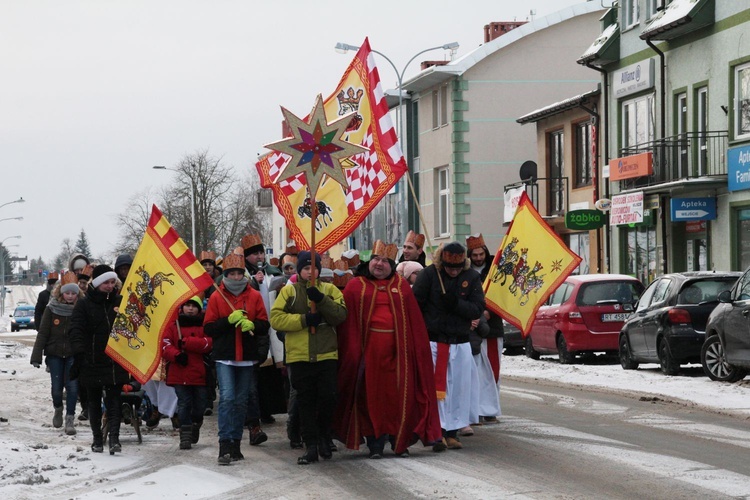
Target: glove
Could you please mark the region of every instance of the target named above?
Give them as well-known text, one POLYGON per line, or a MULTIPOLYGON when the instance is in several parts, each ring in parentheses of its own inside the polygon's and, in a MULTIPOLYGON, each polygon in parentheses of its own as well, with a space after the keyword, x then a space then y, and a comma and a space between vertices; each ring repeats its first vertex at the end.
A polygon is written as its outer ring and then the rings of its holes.
POLYGON ((39 369, 41 365, 39 362, 32 362, 31 365, 36 368, 39 369))
POLYGON ((229 324, 236 325, 243 319, 246 319, 246 312, 243 310, 235 310, 228 317, 229 324))
POLYGON ((242 332, 246 332, 254 330, 255 326, 253 322, 250 320, 246 318, 244 318, 236 325, 240 327, 242 332))
POLYGON ((458 298, 456 295, 447 293, 441 295, 440 298, 442 304, 445 309, 451 311, 455 309, 458 303, 458 298))
POLYGON ((315 287, 308 287, 306 291, 309 299, 317 304, 321 302, 324 298, 325 297, 323 293, 315 287))
POLYGON ((182 351, 182 352, 175 356, 175 361, 178 365, 183 366, 187 366, 188 362, 188 356, 186 352, 182 351))
POLYGON ((305 319, 307 327, 317 327, 322 321, 322 317, 319 312, 314 313, 310 312, 305 314, 305 319))
POLYGON ((81 361, 79 356, 75 356, 73 364, 72 364, 70 369, 69 376, 70 380, 75 380, 79 378, 81 367, 81 361))

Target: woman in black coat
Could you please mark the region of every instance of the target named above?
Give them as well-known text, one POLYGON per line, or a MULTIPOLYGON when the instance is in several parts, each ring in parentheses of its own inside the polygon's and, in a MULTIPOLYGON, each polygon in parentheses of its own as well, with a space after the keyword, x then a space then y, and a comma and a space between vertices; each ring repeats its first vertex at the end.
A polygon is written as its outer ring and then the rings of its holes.
POLYGON ((94 268, 91 281, 85 297, 77 302, 72 314, 71 341, 76 358, 71 376, 77 375, 80 386, 87 392, 90 424, 93 436, 92 451, 103 452, 103 442, 101 422, 102 416, 101 404, 103 391, 109 429, 109 448, 110 454, 121 451, 119 436, 121 413, 121 387, 130 380, 128 373, 105 353, 105 350, 116 314, 115 308, 119 306, 121 298, 117 293, 116 287, 118 282, 117 275, 109 266, 99 265, 94 268))

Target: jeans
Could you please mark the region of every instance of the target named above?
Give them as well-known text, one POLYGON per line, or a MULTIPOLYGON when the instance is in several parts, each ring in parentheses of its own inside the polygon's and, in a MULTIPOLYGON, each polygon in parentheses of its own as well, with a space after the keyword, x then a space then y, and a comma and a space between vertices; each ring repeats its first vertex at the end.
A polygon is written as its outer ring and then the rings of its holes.
POLYGON ((176 385, 174 387, 178 401, 178 406, 177 413, 181 426, 188 426, 194 423, 199 424, 203 422, 204 411, 206 407, 207 391, 207 386, 176 385))
POLYGON ((255 378, 255 366, 234 366, 216 362, 216 369, 219 391, 218 418, 218 432, 220 441, 241 440, 243 432, 245 419, 248 412, 248 402, 251 391, 254 391, 256 404, 254 410, 255 415, 259 414, 257 403, 257 386, 255 378))
POLYGON ((65 401, 66 411, 66 415, 74 415, 75 411, 78 394, 78 380, 70 380, 69 373, 74 360, 73 356, 65 358, 56 356, 46 356, 46 363, 49 368, 51 379, 51 393, 54 407, 58 408, 63 406, 63 388, 65 389, 66 395, 65 401))

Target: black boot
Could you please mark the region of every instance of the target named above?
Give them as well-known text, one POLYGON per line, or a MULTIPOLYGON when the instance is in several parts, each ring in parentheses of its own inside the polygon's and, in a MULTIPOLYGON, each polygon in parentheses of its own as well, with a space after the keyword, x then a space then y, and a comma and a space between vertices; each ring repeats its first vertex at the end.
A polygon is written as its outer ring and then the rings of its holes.
POLYGON ((218 465, 228 465, 232 462, 231 455, 232 441, 229 440, 219 441, 219 448, 218 465))
POLYGON ((159 425, 159 422, 161 418, 161 414, 156 406, 154 406, 150 415, 146 421, 146 426, 149 428, 153 428, 159 425))
POLYGON ((103 452, 103 436, 101 432, 100 431, 97 435, 96 432, 93 436, 93 442, 91 446, 91 448, 92 452, 101 453, 103 452))
POLYGON ((320 438, 318 449, 320 457, 327 460, 332 458, 332 450, 330 446, 331 441, 329 437, 324 436, 320 438))
POLYGON ((191 443, 194 444, 198 443, 200 435, 200 429, 202 425, 202 421, 200 422, 195 422, 192 424, 191 435, 191 443))
POLYGON ((119 417, 115 415, 111 418, 108 418, 109 434, 109 451, 110 455, 114 455, 116 453, 121 452, 122 448, 119 440, 120 422, 119 417))
POLYGON ((230 452, 232 461, 244 460, 244 456, 241 452, 241 440, 233 440, 231 450, 230 452))
POLYGON ((306 465, 310 464, 314 462, 318 462, 318 449, 316 445, 307 445, 305 454, 298 458, 297 463, 299 465, 306 465))
POLYGON ((183 450, 187 450, 191 449, 192 436, 192 432, 193 426, 191 425, 180 426, 180 442, 179 449, 183 450))

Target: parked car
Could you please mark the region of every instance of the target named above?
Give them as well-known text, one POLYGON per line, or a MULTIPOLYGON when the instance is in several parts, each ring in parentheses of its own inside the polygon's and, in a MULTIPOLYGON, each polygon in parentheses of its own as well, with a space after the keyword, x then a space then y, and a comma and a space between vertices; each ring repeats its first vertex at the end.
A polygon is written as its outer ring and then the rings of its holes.
POLYGON ((719 303, 708 318, 706 329, 706 336, 701 351, 701 363, 706 374, 713 380, 720 381, 733 382, 743 379, 750 369, 750 268, 741 276, 731 289, 719 293, 718 298, 719 303))
POLYGON ((570 276, 563 282, 537 312, 530 332, 526 339, 525 347, 526 355, 533 359, 538 359, 540 354, 558 354, 560 362, 564 364, 573 362, 576 355, 583 353, 604 352, 611 354, 617 353, 619 333, 624 322, 632 311, 644 288, 639 280, 630 276, 617 274, 592 274, 570 276))
POLYGON ((504 333, 503 338, 504 354, 511 355, 521 354, 523 351, 525 343, 522 333, 516 326, 503 320, 504 333))
POLYGON ((11 332, 20 331, 21 328, 30 329, 35 329, 36 327, 34 321, 34 312, 35 306, 26 304, 22 305, 18 305, 11 317, 12 318, 11 325, 11 332))
POLYGON ((667 375, 678 375, 681 365, 700 362, 707 321, 711 313, 719 303, 718 296, 722 291, 728 290, 735 284, 741 273, 737 272, 685 272, 664 275, 653 281, 640 298, 635 310, 623 326, 619 340, 619 358, 623 369, 636 369, 640 363, 659 363, 662 372, 667 375))

